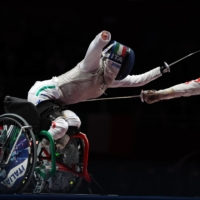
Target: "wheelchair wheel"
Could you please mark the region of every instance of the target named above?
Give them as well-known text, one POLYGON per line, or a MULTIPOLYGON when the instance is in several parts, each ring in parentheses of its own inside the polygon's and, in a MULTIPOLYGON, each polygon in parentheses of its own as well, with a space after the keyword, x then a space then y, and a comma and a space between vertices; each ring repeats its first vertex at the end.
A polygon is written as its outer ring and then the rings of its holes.
MULTIPOLYGON (((84 151, 84 144, 82 140, 78 138, 72 138, 65 148, 56 153, 56 160, 70 167, 74 166, 77 172, 81 172, 82 168, 83 159, 84 151)), ((48 184, 47 188, 50 192, 55 193, 75 193, 80 185, 82 181, 82 178, 70 172, 64 171, 59 171, 57 170, 55 175, 48 180, 48 184)))
POLYGON ((30 127, 26 121, 18 115, 14 114, 5 114, 0 116, 0 139, 1 137, 0 144, 0 194, 11 194, 22 193, 26 188, 29 184, 32 178, 34 171, 36 163, 36 144, 35 137, 30 127))

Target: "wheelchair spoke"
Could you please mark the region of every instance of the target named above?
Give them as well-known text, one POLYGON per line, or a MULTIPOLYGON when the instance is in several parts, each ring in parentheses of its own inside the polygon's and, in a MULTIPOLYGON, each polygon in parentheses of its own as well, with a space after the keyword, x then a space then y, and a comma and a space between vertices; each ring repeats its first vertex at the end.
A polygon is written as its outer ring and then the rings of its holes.
POLYGON ((22 127, 29 127, 26 121, 15 115, 9 114, 6 116, 0 116, 0 126, 6 135, 5 143, 3 149, 3 153, 1 153, 0 168, 0 193, 20 193, 26 188, 30 181, 34 171, 36 160, 36 148, 34 135, 32 131, 27 128, 25 129, 22 127))

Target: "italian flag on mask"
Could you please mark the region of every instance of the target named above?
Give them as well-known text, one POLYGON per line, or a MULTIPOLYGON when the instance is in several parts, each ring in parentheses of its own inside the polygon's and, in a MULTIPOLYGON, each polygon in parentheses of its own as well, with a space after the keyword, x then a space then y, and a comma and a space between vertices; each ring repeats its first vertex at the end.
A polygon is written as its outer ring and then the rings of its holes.
POLYGON ((127 49, 126 46, 119 44, 121 43, 116 42, 116 45, 114 50, 114 54, 116 54, 123 57, 127 54, 126 53, 127 49))

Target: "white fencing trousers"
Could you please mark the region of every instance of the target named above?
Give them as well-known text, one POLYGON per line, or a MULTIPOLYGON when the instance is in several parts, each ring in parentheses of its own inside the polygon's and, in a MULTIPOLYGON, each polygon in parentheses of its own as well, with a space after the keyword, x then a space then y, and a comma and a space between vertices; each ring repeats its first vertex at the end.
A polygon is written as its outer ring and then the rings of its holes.
POLYGON ((77 113, 75 113, 70 110, 65 110, 61 112, 63 113, 62 114, 65 119, 68 123, 69 126, 73 126, 79 128, 81 126, 81 122, 80 118, 75 114, 77 113))
POLYGON ((62 117, 59 117, 57 118, 53 121, 52 122, 50 129, 47 131, 50 133, 54 140, 56 140, 64 136, 66 133, 68 129, 68 125, 69 126, 67 121, 62 117))
POLYGON ((52 122, 50 129, 48 131, 52 136, 54 140, 58 140, 58 139, 63 137, 67 132, 69 126, 74 126, 78 128, 80 127, 81 123, 80 119, 75 113, 70 110, 61 111, 63 116, 57 118, 53 121, 52 122))

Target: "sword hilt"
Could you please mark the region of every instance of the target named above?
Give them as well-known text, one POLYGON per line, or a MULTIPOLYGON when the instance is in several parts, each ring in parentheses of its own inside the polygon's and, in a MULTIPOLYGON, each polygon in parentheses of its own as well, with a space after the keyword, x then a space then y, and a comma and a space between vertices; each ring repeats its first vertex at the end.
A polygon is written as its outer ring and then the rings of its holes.
POLYGON ((163 71, 170 72, 170 68, 168 64, 165 62, 164 63, 165 70, 163 71))
POLYGON ((143 89, 140 94, 140 98, 143 103, 144 101, 143 93, 144 95, 143 89))

